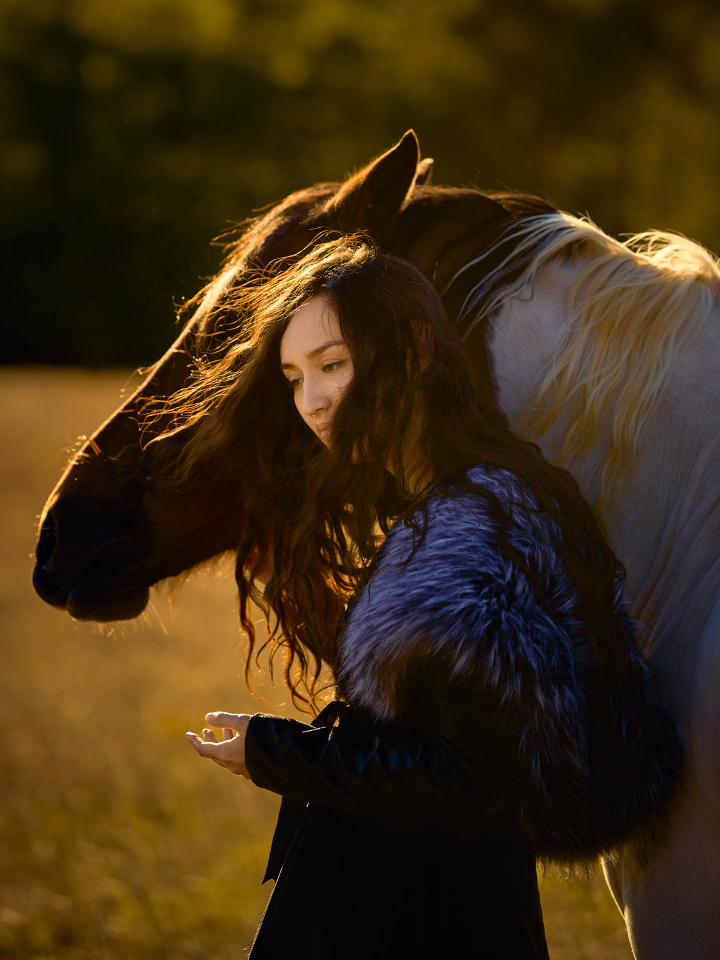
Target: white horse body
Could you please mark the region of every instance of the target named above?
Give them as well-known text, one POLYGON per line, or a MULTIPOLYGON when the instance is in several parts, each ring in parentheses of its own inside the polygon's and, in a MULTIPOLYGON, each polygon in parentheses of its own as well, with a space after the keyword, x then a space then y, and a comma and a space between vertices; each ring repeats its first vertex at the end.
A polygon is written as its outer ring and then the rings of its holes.
MULTIPOLYGON (((678 726, 687 751, 687 774, 679 805, 672 815, 666 841, 643 867, 628 853, 604 864, 606 879, 627 924, 630 940, 638 960, 709 960, 720 957, 720 311, 717 305, 699 333, 678 352, 660 395, 638 433, 631 469, 614 497, 609 497, 605 523, 612 545, 628 569, 628 584, 638 617, 645 626, 648 649, 662 695, 678 726)), ((556 258, 539 267, 531 290, 505 301, 489 323, 487 337, 497 398, 512 420, 525 413, 568 325, 568 301, 582 265, 571 258, 556 258)), ((608 404, 592 451, 571 467, 587 497, 593 502, 598 494, 597 468, 613 439, 613 403, 608 404)), ((537 440, 546 457, 557 462, 573 412, 562 408, 557 419, 537 440)))

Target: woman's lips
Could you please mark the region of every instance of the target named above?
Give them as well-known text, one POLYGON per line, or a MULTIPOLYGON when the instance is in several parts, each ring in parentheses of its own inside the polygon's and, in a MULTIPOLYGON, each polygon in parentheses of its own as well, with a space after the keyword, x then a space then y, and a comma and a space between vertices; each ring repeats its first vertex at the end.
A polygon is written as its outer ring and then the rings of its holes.
POLYGON ((328 423, 316 424, 315 425, 316 432, 319 438, 325 443, 327 443, 329 439, 331 428, 331 422, 326 422, 328 423))

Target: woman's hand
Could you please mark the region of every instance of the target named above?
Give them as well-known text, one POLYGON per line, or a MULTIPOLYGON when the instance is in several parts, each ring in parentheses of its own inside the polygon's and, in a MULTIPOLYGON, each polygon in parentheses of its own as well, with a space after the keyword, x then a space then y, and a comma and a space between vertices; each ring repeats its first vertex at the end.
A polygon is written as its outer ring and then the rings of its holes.
POLYGON ((189 741, 200 755, 211 759, 234 774, 250 779, 245 763, 245 736, 250 719, 250 715, 239 715, 221 712, 206 714, 205 721, 213 726, 222 727, 223 741, 218 741, 211 729, 204 729, 202 738, 190 731, 186 735, 189 741))

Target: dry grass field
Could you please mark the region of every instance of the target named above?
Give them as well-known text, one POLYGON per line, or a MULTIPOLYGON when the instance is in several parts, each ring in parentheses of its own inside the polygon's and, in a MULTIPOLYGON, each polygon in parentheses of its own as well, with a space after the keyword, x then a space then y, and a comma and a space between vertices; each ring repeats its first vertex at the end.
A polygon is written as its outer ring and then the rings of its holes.
MULTIPOLYGON (((102 631, 48 608, 34 595, 30 583, 35 520, 64 463, 64 452, 79 434, 90 433, 117 404, 125 375, 39 370, 0 370, 0 499, 2 542, 0 557, 0 636, 2 640, 0 782, 0 957, 52 960, 167 960, 240 958, 250 942, 270 888, 259 886, 278 800, 196 756, 185 740, 184 731, 199 728, 208 709, 287 711, 279 705, 255 702, 244 689, 231 579, 218 570, 193 576, 171 605, 163 591, 154 596, 154 613, 139 623, 102 631)), ((586 883, 544 882, 542 892, 552 960, 616 960, 632 958, 621 917, 601 879, 586 883)))

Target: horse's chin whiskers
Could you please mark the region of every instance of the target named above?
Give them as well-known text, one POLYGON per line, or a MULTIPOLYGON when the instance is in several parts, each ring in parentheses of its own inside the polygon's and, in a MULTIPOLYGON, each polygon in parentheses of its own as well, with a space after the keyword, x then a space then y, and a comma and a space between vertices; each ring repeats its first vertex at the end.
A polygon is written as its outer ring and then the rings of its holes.
POLYGON ((145 630, 147 626, 151 625, 153 619, 146 609, 141 615, 131 620, 119 620, 102 622, 90 621, 82 621, 90 626, 93 634, 107 639, 124 640, 145 630))
POLYGON ((191 570, 187 570, 175 576, 167 578, 154 586, 153 591, 158 598, 163 600, 172 610, 176 610, 176 602, 182 589, 189 580, 191 576, 191 570))
POLYGON ((161 617, 159 612, 153 602, 149 601, 147 606, 139 618, 135 621, 138 625, 138 629, 146 625, 150 626, 155 620, 166 637, 170 635, 161 617))

